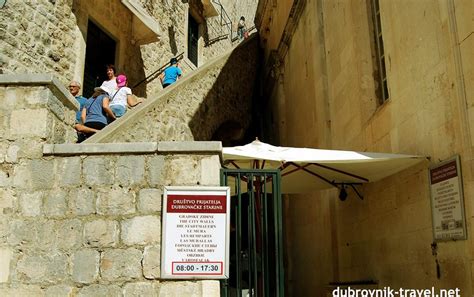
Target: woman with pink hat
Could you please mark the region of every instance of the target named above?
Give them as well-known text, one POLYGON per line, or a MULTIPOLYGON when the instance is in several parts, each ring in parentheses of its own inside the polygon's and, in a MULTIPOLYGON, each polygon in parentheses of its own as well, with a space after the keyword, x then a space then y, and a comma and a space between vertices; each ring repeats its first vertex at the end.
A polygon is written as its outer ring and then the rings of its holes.
POLYGON ((136 99, 131 90, 128 86, 127 78, 124 74, 119 74, 116 79, 117 85, 117 90, 111 95, 111 99, 110 108, 114 113, 115 117, 119 118, 125 114, 127 110, 127 105, 133 107, 137 105, 143 101, 140 99, 136 99))

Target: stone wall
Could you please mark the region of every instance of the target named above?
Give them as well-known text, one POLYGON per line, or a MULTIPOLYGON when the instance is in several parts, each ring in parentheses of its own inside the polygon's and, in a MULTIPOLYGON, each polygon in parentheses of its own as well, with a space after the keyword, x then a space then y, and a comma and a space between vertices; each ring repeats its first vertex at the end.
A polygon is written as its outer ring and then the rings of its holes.
MULTIPOLYGON (((188 15, 190 10, 201 25, 199 44, 199 66, 232 46, 230 38, 218 39, 211 44, 207 42, 224 34, 230 34, 229 28, 221 25, 220 15, 204 18, 201 1, 141 1, 144 8, 157 22, 161 28, 160 40, 143 45, 135 44, 131 13, 119 0, 109 1, 26 1, 15 0, 7 2, 4 8, 0 9, 0 46, 2 50, 0 54, 0 73, 51 73, 66 85, 70 79, 83 80, 86 51, 93 51, 98 49, 86 49, 88 20, 92 20, 117 42, 116 62, 117 70, 128 75, 130 86, 134 85, 168 62, 171 57, 183 52, 187 55, 187 33, 188 15)), ((233 21, 239 18, 236 13, 245 13, 250 16, 256 7, 256 1, 221 1, 233 21)), ((162 88, 158 79, 134 89, 134 93, 144 97, 162 88)), ((186 73, 196 68, 187 60, 182 63, 186 73)), ((249 25, 253 24, 249 19, 249 25)))
POLYGON ((55 73, 62 83, 66 84, 68 79, 72 79, 74 75, 74 63, 77 54, 74 50, 74 37, 75 18, 67 1, 26 1, 14 0, 8 2, 0 11, 0 46, 2 50, 0 54, 0 73, 55 73))
MULTIPOLYGON (((218 145, 206 147, 208 152, 182 153, 169 153, 170 147, 162 149, 161 145, 141 143, 125 149, 118 144, 81 146, 82 152, 77 150, 77 145, 50 145, 45 147, 45 157, 22 160, 15 166, 10 186, 2 188, 1 248, 2 252, 0 294, 5 296, 18 295, 28 292, 33 295, 64 296, 71 294, 79 296, 103 295, 114 296, 174 296, 191 293, 198 297, 203 290, 217 290, 219 281, 201 281, 167 282, 160 279, 161 202, 164 185, 219 185, 219 164, 218 145), (146 147, 157 147, 154 152, 144 151, 146 147), (69 156, 57 156, 65 153, 69 156)), ((188 152, 193 150, 193 143, 185 144, 188 152)))
POLYGON ((160 279, 161 204, 164 185, 219 185, 219 176, 221 145, 217 142, 197 143, 193 142, 106 144, 91 145, 57 144, 72 141, 74 134, 71 126, 74 122, 77 103, 67 92, 58 80, 46 75, 0 75, 0 93, 3 103, 1 107, 0 144, 0 248, 0 295, 5 296, 211 296, 219 296, 219 281, 166 281, 160 279))
POLYGON ((110 125, 86 141, 87 143, 98 142, 133 142, 154 140, 158 141, 211 140, 214 133, 222 123, 232 120, 241 124, 243 129, 247 128, 250 122, 254 83, 256 77, 258 61, 258 48, 257 39, 252 37, 233 50, 213 60, 193 74, 180 80, 155 97, 148 100, 134 110, 129 111, 125 116, 110 125))
POLYGON ((46 142, 62 143, 75 141, 75 133, 72 127, 75 121, 75 112, 79 107, 77 102, 61 84, 58 80, 49 75, 33 74, 29 75, 0 75, 0 97, 2 101, 0 108, 1 119, 0 126, 0 161, 8 163, 16 163, 19 158, 36 157, 42 155, 41 146, 46 142))
MULTIPOLYGON (((200 37, 198 43, 198 67, 235 45, 236 41, 232 41, 231 38, 236 36, 236 23, 242 13, 249 17, 247 23, 249 27, 253 26, 253 17, 256 9, 257 1, 253 0, 242 1, 222 0, 220 2, 233 23, 231 34, 229 26, 224 25, 228 19, 220 17, 223 16, 218 5, 214 4, 218 14, 217 16, 203 18, 200 14, 202 14, 202 7, 198 1, 189 1, 189 4, 179 1, 164 1, 160 3, 151 4, 148 0, 144 5, 148 10, 158 21, 162 29, 163 33, 159 42, 141 46, 142 55, 145 67, 145 76, 149 75, 161 66, 169 62, 171 56, 184 53, 185 59, 179 63, 183 68, 185 77, 190 72, 196 68, 187 58, 187 36, 188 14, 191 12, 200 25, 200 37)), ((147 86, 147 94, 153 94, 162 89, 157 79, 147 86)))

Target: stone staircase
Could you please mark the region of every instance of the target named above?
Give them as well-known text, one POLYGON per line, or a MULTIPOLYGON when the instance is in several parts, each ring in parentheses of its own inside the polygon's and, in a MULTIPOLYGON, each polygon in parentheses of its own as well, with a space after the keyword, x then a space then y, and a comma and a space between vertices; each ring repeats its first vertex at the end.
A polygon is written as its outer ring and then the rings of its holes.
POLYGON ((258 35, 254 34, 249 38, 227 52, 213 59, 194 71, 186 74, 176 83, 161 91, 133 109, 128 111, 125 116, 111 124, 83 143, 139 142, 162 141, 202 141, 211 140, 220 127, 230 122, 239 124, 244 131, 250 123, 252 112, 252 101, 257 72, 258 54, 258 35))

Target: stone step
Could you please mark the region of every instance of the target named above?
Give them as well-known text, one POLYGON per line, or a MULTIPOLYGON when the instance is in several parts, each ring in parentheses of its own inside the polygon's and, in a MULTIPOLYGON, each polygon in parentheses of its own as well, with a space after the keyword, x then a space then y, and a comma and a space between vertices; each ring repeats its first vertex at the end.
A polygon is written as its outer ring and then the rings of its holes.
POLYGON ((257 71, 258 55, 258 39, 254 33, 251 37, 225 53, 211 60, 207 63, 184 77, 180 80, 126 113, 122 118, 114 122, 83 143, 131 142, 211 140, 213 135, 223 123, 230 121, 239 123, 243 129, 248 127, 251 117, 251 106, 257 71))

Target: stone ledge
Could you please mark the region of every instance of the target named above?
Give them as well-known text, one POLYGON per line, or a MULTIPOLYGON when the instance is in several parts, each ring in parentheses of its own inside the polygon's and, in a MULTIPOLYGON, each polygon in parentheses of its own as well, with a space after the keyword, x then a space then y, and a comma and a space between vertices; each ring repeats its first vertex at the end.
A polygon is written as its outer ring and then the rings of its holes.
POLYGON ((79 109, 79 104, 75 99, 62 84, 60 81, 50 74, 0 74, 0 86, 16 85, 29 86, 47 86, 54 95, 67 107, 75 111, 79 109))
POLYGON ((219 153, 222 152, 222 143, 219 141, 164 141, 162 142, 158 142, 158 152, 167 153, 174 153, 179 152, 183 153, 190 152, 215 152, 219 153))
POLYGON ((100 154, 121 154, 125 153, 132 154, 155 153, 157 150, 157 142, 149 142, 145 143, 114 143, 92 144, 45 144, 43 147, 43 155, 59 155, 100 154))
POLYGON ((160 153, 164 154, 169 153, 211 153, 222 154, 222 146, 221 142, 215 141, 204 141, 200 142, 196 141, 186 141, 184 142, 145 142, 123 143, 116 143, 84 144, 45 144, 43 147, 43 155, 79 155, 84 154, 89 155, 112 154, 145 154, 160 153))

